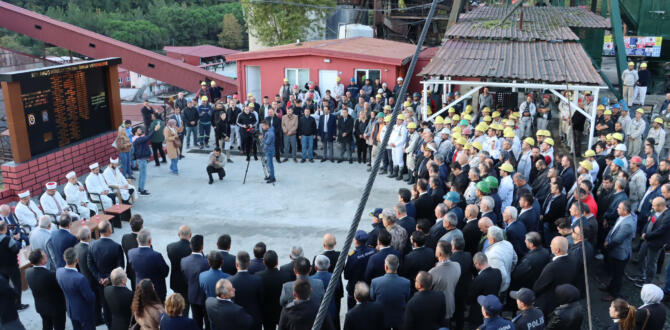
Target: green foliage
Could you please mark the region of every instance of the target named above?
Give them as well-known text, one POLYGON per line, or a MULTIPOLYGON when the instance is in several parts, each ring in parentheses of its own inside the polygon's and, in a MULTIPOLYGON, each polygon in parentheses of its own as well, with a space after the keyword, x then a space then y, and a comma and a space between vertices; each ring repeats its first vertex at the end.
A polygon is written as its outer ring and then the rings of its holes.
POLYGON ((233 14, 225 14, 223 18, 222 27, 222 31, 218 34, 219 44, 223 47, 233 49, 237 49, 243 46, 244 42, 243 32, 243 28, 233 14))
MULTIPOLYGON (((242 6, 248 26, 254 27, 249 32, 266 46, 272 46, 295 42, 297 38, 304 40, 311 33, 323 31, 323 27, 319 24, 314 24, 324 20, 327 14, 327 10, 313 8, 305 6, 288 6, 279 4, 263 3, 252 0, 241 0, 242 6)), ((306 5, 327 6, 335 6, 335 0, 292 0, 292 2, 306 5)))

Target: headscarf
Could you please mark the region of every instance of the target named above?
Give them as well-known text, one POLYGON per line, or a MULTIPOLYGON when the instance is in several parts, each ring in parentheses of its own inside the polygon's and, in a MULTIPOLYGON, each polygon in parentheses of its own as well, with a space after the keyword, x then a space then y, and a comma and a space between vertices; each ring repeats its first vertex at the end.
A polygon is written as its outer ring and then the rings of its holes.
POLYGON ((664 298, 664 294, 662 289, 656 285, 652 284, 644 284, 641 291, 640 296, 641 294, 641 299, 644 304, 640 308, 644 307, 648 305, 659 303, 664 298))

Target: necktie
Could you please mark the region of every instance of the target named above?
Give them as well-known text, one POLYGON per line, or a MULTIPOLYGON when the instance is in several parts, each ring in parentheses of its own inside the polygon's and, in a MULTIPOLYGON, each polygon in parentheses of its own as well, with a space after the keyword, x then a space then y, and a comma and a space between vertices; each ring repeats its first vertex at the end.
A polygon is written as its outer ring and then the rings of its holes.
POLYGON ((54 202, 56 205, 58 209, 58 214, 61 214, 62 212, 61 206, 59 204, 57 200, 54 195, 50 195, 54 201, 54 202))

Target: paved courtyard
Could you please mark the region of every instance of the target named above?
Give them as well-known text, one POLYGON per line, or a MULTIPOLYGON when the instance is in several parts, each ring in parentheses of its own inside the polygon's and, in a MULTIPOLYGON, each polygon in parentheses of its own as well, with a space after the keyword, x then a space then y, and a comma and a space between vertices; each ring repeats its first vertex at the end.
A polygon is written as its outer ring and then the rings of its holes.
MULTIPOLYGON (((204 234, 205 252, 216 248, 217 237, 225 232, 232 236, 232 253, 244 250, 250 253, 257 242, 262 241, 271 249, 278 253, 281 265, 289 261, 288 255, 291 247, 297 245, 304 247, 306 257, 310 259, 321 251, 321 238, 326 233, 333 233, 337 239, 337 251, 341 248, 369 173, 363 164, 320 162, 302 164, 291 161, 275 165, 277 182, 274 186, 265 183, 263 170, 260 161, 251 161, 246 184, 242 184, 247 162, 240 156, 232 156, 234 163, 226 165, 226 178, 209 186, 205 168, 208 154, 185 152, 186 158, 179 162, 179 176, 171 175, 165 163, 156 168, 152 162, 148 166, 148 176, 146 189, 151 192, 151 196, 142 196, 133 207, 132 212, 143 216, 146 228, 152 232, 154 249, 161 252, 168 263, 166 245, 177 240, 177 228, 184 223, 190 225, 194 234, 204 234)), ((407 187, 406 183, 378 176, 359 228, 366 230, 371 230, 369 212, 376 207, 391 207, 397 200, 397 189, 407 187)), ((28 330, 41 328, 41 320, 35 311, 32 295, 29 290, 23 293, 24 303, 30 304, 30 308, 19 313, 21 320, 28 330)), ((114 233, 113 238, 119 243, 122 235, 130 231, 128 223, 124 222, 122 228, 114 233)))

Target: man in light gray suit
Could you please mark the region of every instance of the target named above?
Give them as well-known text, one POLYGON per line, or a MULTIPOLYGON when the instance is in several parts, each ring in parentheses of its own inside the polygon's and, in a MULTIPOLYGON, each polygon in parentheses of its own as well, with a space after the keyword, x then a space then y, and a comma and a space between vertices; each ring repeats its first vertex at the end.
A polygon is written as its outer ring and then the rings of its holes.
POLYGON ((399 265, 399 258, 395 255, 391 254, 386 256, 384 265, 385 271, 385 275, 374 278, 371 283, 370 294, 371 299, 382 305, 384 317, 384 327, 398 329, 403 325, 406 304, 410 297, 410 281, 398 275, 397 272, 399 265))
POLYGON ((440 240, 436 246, 435 255, 438 260, 438 262, 429 272, 433 279, 432 283, 433 283, 432 289, 435 291, 440 291, 444 294, 446 303, 446 311, 445 318, 450 320, 455 310, 455 296, 454 298, 455 289, 461 274, 460 264, 449 260, 451 253, 451 242, 440 240))
MULTIPOLYGON (((324 294, 324 287, 322 281, 317 279, 313 279, 308 276, 311 268, 309 260, 303 257, 299 257, 293 260, 294 264, 294 272, 296 275, 296 279, 302 278, 308 280, 312 289, 312 292, 309 299, 319 304, 324 294)), ((284 307, 295 299, 293 295, 293 286, 295 281, 283 283, 280 299, 280 305, 284 307)))
POLYGON ((608 286, 605 288, 609 295, 602 297, 602 301, 610 301, 619 296, 625 267, 632 253, 632 240, 635 235, 637 223, 637 218, 635 214, 631 213, 632 208, 630 200, 624 200, 618 204, 617 211, 619 216, 615 224, 609 232, 605 239, 604 246, 607 252, 607 257, 606 264, 609 265, 612 278, 608 286))
POLYGON ((41 217, 39 221, 38 228, 34 228, 31 232, 29 236, 29 240, 30 244, 32 250, 39 248, 47 254, 47 264, 44 266, 51 271, 56 271, 55 267, 51 261, 52 257, 50 255, 51 251, 47 248, 47 243, 51 236, 51 217, 44 215, 46 216, 41 217))

